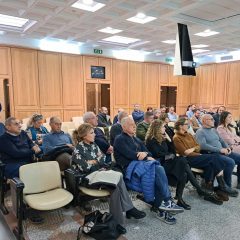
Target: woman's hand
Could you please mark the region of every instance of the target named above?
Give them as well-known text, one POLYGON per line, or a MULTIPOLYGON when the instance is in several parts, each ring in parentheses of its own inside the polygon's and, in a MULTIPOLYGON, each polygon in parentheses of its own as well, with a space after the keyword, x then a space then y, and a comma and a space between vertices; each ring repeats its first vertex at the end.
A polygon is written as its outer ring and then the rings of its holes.
POLYGON ((98 163, 97 160, 88 160, 87 163, 92 165, 96 165, 98 163))

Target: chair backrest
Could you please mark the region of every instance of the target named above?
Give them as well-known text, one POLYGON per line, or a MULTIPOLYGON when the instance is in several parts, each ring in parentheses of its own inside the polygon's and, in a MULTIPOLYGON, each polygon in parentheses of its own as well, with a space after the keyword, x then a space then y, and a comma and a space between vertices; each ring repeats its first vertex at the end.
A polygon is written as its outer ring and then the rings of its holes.
POLYGON ((75 129, 75 124, 72 122, 62 122, 62 128, 61 126, 62 131, 65 131, 63 132, 68 133, 68 130, 71 129, 75 129))
POLYGON ((24 190, 23 189, 24 194, 31 194, 43 192, 58 188, 62 186, 61 181, 61 174, 58 162, 54 161, 49 161, 45 162, 40 162, 24 165, 20 167, 19 172, 19 176, 21 180, 24 184, 25 185, 24 190))
POLYGON ((23 120, 22 118, 22 123, 27 125, 30 119, 31 118, 24 118, 23 120))
POLYGON ((43 126, 50 132, 51 131, 51 127, 50 127, 49 123, 43 123, 43 126))
POLYGON ((82 124, 84 123, 83 118, 84 117, 72 117, 72 121, 75 125, 75 128, 77 128, 82 124))

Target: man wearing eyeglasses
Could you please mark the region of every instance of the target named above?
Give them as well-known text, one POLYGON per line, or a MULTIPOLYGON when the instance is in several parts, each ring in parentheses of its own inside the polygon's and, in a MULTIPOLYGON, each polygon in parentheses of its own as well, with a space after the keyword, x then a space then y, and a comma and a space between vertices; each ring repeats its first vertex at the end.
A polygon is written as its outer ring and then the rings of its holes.
MULTIPOLYGON (((231 149, 218 134, 215 128, 214 127, 214 121, 213 117, 209 114, 205 114, 202 118, 202 125, 203 125, 201 129, 197 130, 196 135, 196 139, 199 144, 200 145, 202 150, 208 153, 213 153, 217 155, 217 159, 215 160, 220 160, 224 162, 225 164, 224 175, 224 179, 227 185, 227 186, 231 188, 232 184, 232 174, 235 164, 238 165, 237 174, 237 175, 240 181, 240 154, 234 153, 231 150, 231 149)), ((238 192, 234 189, 231 189, 234 191, 234 196, 238 196, 238 192)), ((222 180, 217 178, 218 182, 222 180)), ((221 184, 220 182, 219 185, 221 184)))
POLYGON ((39 147, 35 145, 25 132, 21 130, 21 124, 19 120, 13 117, 9 117, 11 118, 6 119, 5 124, 6 132, 0 136, 0 150, 1 158, 2 162, 6 164, 5 169, 5 177, 10 178, 19 177, 19 168, 23 165, 33 162, 33 156, 41 151, 39 147))

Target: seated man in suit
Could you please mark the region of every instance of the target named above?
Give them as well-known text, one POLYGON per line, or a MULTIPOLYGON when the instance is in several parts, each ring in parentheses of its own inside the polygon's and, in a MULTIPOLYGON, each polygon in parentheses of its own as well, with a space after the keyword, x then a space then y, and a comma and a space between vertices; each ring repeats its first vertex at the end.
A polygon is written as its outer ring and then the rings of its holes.
POLYGON ((136 132, 136 126, 132 118, 126 117, 122 119, 121 123, 123 130, 121 134, 117 136, 114 142, 114 155, 117 163, 121 168, 125 176, 125 180, 126 184, 129 188, 143 192, 145 201, 148 202, 152 202, 154 206, 158 211, 157 218, 158 218, 166 223, 172 224, 176 224, 176 220, 171 214, 171 212, 182 212, 183 208, 179 207, 173 202, 170 191, 169 192, 168 181, 164 169, 159 163, 159 162, 152 158, 152 156, 143 143, 143 142, 134 136, 136 132))
POLYGON ((21 124, 19 120, 13 117, 9 117, 11 118, 6 119, 5 123, 6 131, 3 135, 0 136, 0 148, 1 160, 6 164, 5 169, 5 174, 6 178, 13 178, 19 176, 19 168, 23 165, 30 163, 32 163, 34 155, 41 151, 39 147, 35 145, 25 132, 21 130, 21 124))
POLYGON ((70 167, 71 163, 71 154, 73 150, 73 145, 72 140, 69 134, 65 133, 61 130, 62 122, 59 117, 54 116, 50 118, 50 122, 49 123, 51 128, 51 132, 43 136, 42 146, 44 157, 43 155, 43 160, 47 156, 51 156, 55 159, 50 159, 57 161, 59 164, 60 170, 63 171, 70 167))
POLYGON ((128 114, 128 113, 124 111, 122 111, 118 113, 118 119, 117 123, 116 123, 111 127, 110 134, 110 144, 113 145, 114 143, 114 139, 115 141, 116 136, 120 135, 122 132, 121 120, 129 115, 128 114))
POLYGON ((110 119, 110 116, 108 114, 108 109, 105 107, 101 107, 100 112, 97 116, 98 118, 98 126, 101 127, 108 127, 112 125, 112 123, 110 119))
POLYGON ((192 109, 193 115, 191 119, 190 119, 192 127, 195 132, 200 128, 202 127, 201 117, 201 113, 199 109, 194 109, 193 111, 192 109))
POLYGON ((103 132, 100 128, 97 128, 98 124, 98 119, 94 112, 87 112, 83 115, 83 119, 84 123, 88 123, 94 127, 95 138, 95 142, 99 147, 102 152, 106 155, 106 163, 110 163, 111 161, 111 155, 113 152, 113 148, 109 143, 106 138, 103 132))
POLYGON ((234 189, 232 189, 232 173, 236 163, 238 166, 237 170, 238 182, 240 181, 240 154, 234 153, 232 151, 230 147, 225 143, 223 139, 222 140, 214 127, 214 121, 213 116, 209 114, 205 114, 204 116, 203 114, 202 121, 203 127, 196 132, 196 139, 200 146, 203 151, 209 153, 213 153, 217 155, 218 161, 223 161, 225 165, 224 172, 224 179, 231 192, 234 192, 235 195, 238 195, 238 191, 234 189))

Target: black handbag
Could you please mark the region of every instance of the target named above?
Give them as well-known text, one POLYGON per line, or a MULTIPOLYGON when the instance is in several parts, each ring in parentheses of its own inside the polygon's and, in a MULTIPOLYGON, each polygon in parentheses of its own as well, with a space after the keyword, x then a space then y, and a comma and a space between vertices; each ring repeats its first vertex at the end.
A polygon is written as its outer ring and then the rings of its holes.
POLYGON ((84 224, 79 228, 78 233, 77 240, 81 240, 81 234, 83 233, 97 240, 116 240, 120 235, 119 231, 117 229, 117 224, 112 215, 112 214, 106 212, 102 213, 98 210, 84 216, 86 217, 84 219, 84 224))
POLYGON ((43 155, 42 159, 45 161, 52 161, 56 159, 57 157, 58 156, 63 153, 69 153, 71 155, 73 151, 73 149, 72 149, 66 145, 61 146, 57 147, 50 151, 46 154, 43 155))

